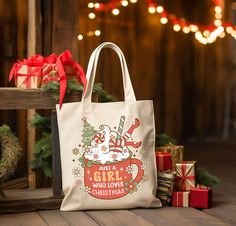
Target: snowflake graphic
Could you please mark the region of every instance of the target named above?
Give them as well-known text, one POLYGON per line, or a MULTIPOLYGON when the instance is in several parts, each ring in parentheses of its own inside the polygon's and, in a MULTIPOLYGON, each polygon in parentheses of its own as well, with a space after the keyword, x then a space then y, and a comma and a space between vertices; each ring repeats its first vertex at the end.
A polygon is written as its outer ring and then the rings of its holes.
POLYGON ((85 148, 84 151, 86 154, 91 154, 91 149, 89 148, 85 148))
POLYGON ((132 174, 133 173, 133 169, 131 165, 129 165, 126 167, 126 171, 128 174, 132 174))
POLYGON ((89 193, 90 195, 91 188, 87 186, 86 185, 83 189, 83 193, 88 195, 89 193))
POLYGON ((142 156, 146 155, 146 152, 143 148, 142 150, 141 148, 140 153, 142 156))
POLYGON ((148 175, 144 174, 146 175, 143 175, 142 180, 143 183, 148 181, 150 179, 148 175))
POLYGON ((111 156, 112 159, 116 160, 118 156, 119 155, 115 153, 114 152, 111 156))
POLYGON ((99 158, 99 155, 95 153, 93 156, 93 160, 94 158, 95 160, 99 158))
POLYGON ((135 183, 133 179, 132 179, 130 180, 129 181, 124 183, 125 186, 124 190, 131 194, 137 191, 138 190, 137 186, 138 184, 136 181, 135 183))
POLYGON ((82 172, 81 171, 78 167, 74 167, 72 171, 72 173, 74 176, 75 177, 79 177, 80 176, 82 172))
POLYGON ((80 151, 79 150, 78 148, 73 148, 72 151, 74 155, 78 155, 80 151))
POLYGON ((76 186, 81 187, 83 185, 83 181, 80 179, 78 180, 76 180, 75 183, 76 186))
POLYGON ((147 165, 143 163, 141 166, 141 170, 142 168, 143 170, 147 168, 147 165))

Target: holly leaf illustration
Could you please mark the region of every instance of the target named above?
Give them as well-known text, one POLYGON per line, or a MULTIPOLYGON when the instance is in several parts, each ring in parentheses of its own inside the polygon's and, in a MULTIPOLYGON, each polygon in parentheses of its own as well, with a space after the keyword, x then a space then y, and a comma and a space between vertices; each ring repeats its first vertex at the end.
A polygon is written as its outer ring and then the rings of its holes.
POLYGON ((92 163, 93 162, 89 161, 87 162, 87 166, 91 168, 92 167, 92 163))

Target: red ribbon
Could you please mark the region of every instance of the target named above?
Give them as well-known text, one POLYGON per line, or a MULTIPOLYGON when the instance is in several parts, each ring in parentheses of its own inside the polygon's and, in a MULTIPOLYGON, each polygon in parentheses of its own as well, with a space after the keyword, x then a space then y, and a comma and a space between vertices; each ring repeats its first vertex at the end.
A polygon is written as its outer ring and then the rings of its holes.
POLYGON ((176 176, 176 180, 181 180, 181 184, 180 186, 182 190, 186 190, 187 186, 187 185, 186 181, 189 180, 193 180, 193 181, 195 180, 195 176, 190 175, 192 176, 186 174, 187 167, 187 163, 186 162, 182 162, 181 167, 181 176, 176 176))
POLYGON ((61 54, 57 59, 57 63, 56 61, 59 76, 60 78, 60 97, 59 104, 61 108, 66 91, 67 85, 66 73, 63 65, 67 65, 73 67, 73 68, 75 72, 75 77, 78 82, 83 84, 84 86, 84 91, 86 88, 87 82, 86 77, 84 71, 80 65, 71 59, 71 54, 69 50, 67 50, 61 54))
POLYGON ((21 61, 19 61, 12 66, 9 76, 9 80, 10 82, 14 76, 16 82, 17 75, 18 76, 26 76, 26 80, 22 83, 26 83, 26 88, 30 87, 30 76, 34 75, 34 76, 44 76, 54 69, 55 65, 57 67, 57 71, 60 78, 60 98, 59 103, 61 108, 66 91, 67 87, 67 80, 66 75, 65 66, 69 66, 73 68, 74 72, 70 75, 74 77, 75 77, 78 82, 83 84, 84 88, 85 91, 87 84, 87 82, 86 77, 83 69, 79 64, 72 60, 72 56, 70 51, 68 50, 67 50, 58 56, 54 53, 46 57, 42 57, 41 55, 37 54, 27 59, 25 59, 21 61), (28 66, 26 74, 19 74, 19 69, 24 65, 28 66), (41 75, 42 67, 45 64, 49 64, 48 67, 44 69, 42 74, 41 75), (36 75, 32 74, 37 71, 36 75), (55 64, 54 66, 52 65, 55 64))

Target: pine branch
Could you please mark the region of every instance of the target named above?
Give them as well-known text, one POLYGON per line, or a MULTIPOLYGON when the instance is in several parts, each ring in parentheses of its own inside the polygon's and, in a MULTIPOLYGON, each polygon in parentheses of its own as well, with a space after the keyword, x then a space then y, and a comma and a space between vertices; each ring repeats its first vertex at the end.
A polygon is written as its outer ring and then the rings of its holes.
POLYGON ((35 113, 33 117, 30 121, 31 126, 37 129, 41 129, 46 132, 51 132, 51 123, 49 119, 50 118, 44 117, 43 117, 40 115, 36 113, 35 113))
POLYGON ((220 183, 220 179, 217 177, 213 175, 204 168, 202 167, 197 167, 196 172, 196 180, 197 184, 201 184, 206 186, 208 187, 212 187, 220 183))
POLYGON ((159 147, 160 147, 168 145, 176 145, 177 143, 177 141, 176 140, 172 138, 168 135, 165 133, 163 133, 156 136, 156 145, 154 146, 159 147))

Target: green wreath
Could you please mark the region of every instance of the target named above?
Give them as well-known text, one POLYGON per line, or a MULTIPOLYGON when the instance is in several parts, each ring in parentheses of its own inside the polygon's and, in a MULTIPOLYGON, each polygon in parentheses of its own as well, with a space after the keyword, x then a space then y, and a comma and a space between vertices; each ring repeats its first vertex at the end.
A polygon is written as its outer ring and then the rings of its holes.
POLYGON ((19 144, 17 137, 12 133, 10 129, 7 125, 4 125, 0 127, 0 142, 1 146, 0 165, 0 182, 2 182, 9 178, 14 172, 16 168, 18 160, 20 156, 22 150, 19 144))

